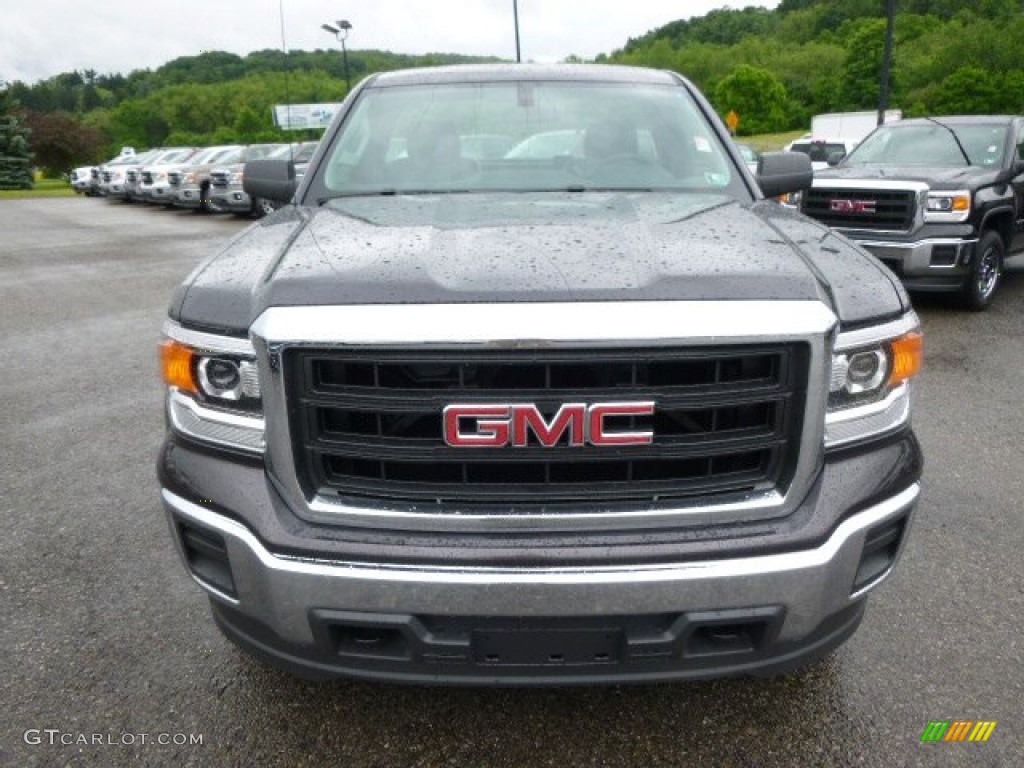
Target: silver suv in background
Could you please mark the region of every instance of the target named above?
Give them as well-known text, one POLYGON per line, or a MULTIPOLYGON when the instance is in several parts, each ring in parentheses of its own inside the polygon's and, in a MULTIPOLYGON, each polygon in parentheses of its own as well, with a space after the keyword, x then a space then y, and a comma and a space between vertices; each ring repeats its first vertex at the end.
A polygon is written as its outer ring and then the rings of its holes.
MULTIPOLYGON (((313 156, 319 146, 320 141, 312 141, 291 144, 288 150, 283 149, 276 152, 267 159, 277 159, 290 160, 294 163, 296 184, 302 180, 306 173, 313 156)), ((273 200, 259 199, 254 207, 254 212, 259 216, 265 215, 284 206, 285 203, 273 200)))
POLYGON ((186 162, 205 150, 193 147, 173 148, 160 155, 156 160, 141 169, 138 196, 146 202, 155 203, 164 203, 174 199, 168 194, 171 188, 166 177, 169 171, 186 162))
POLYGON ((160 147, 136 156, 135 162, 126 167, 123 185, 123 194, 119 195, 124 198, 125 202, 133 202, 141 197, 140 190, 142 179, 141 173, 144 167, 149 164, 160 162, 163 157, 177 150, 170 148, 160 147))
POLYGON ((173 191, 173 203, 176 207, 192 209, 198 211, 209 211, 209 198, 210 174, 214 167, 235 163, 241 156, 244 149, 243 145, 226 145, 211 148, 206 152, 196 156, 193 160, 174 169, 169 170, 167 175, 168 181, 173 191))
POLYGON ((242 186, 245 164, 250 161, 269 158, 277 151, 289 148, 289 144, 254 144, 245 147, 241 156, 233 163, 223 165, 212 170, 210 174, 210 209, 215 212, 232 212, 238 214, 250 215, 256 212, 256 204, 244 190, 242 186))
POLYGON ((89 166, 74 168, 69 174, 69 180, 76 193, 91 196, 98 194, 98 189, 93 188, 93 179, 92 174, 95 170, 95 167, 89 166))
POLYGON ((153 156, 153 151, 145 153, 119 156, 100 166, 96 170, 96 189, 99 194, 109 197, 121 198, 125 197, 126 184, 129 170, 153 156))

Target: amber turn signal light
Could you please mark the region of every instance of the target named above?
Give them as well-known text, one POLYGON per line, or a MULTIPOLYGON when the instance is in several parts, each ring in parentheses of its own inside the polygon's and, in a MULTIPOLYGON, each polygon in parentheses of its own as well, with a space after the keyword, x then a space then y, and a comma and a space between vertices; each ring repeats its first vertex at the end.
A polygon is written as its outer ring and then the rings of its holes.
POLYGON ((892 369, 889 379, 889 385, 894 386, 917 375, 921 368, 923 351, 923 336, 918 330, 907 334, 891 342, 892 362, 892 369))
POLYGON ((167 385, 198 394, 198 386, 195 378, 193 361, 195 356, 192 349, 171 339, 166 339, 160 343, 159 350, 162 378, 167 385))

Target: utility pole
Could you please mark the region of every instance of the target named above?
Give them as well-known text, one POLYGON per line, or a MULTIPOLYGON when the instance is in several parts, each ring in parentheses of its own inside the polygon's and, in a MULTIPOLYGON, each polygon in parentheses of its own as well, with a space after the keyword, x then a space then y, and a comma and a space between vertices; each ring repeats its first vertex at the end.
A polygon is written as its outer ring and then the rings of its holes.
POLYGON ((889 104, 890 86, 893 52, 893 43, 896 0, 887 0, 887 24, 883 62, 880 77, 880 89, 877 120, 877 125, 882 125, 885 120, 885 113, 889 104))

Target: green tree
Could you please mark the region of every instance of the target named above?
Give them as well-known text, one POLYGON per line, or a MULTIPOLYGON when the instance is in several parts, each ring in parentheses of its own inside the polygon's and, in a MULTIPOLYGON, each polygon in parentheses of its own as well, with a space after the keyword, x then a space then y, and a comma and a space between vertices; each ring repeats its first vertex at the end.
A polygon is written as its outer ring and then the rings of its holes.
POLYGON ((992 73, 976 66, 967 65, 959 68, 943 80, 936 91, 932 107, 936 112, 944 114, 989 114, 998 110, 1005 84, 1005 78, 1001 76, 994 77, 992 73))
MULTIPOLYGON (((884 19, 854 22, 844 26, 850 30, 846 59, 843 66, 840 87, 840 95, 844 107, 852 110, 876 108, 878 104, 880 74, 883 60, 886 23, 884 19)), ((895 88, 894 82, 891 87, 895 88)))
POLYGON ((243 106, 236 114, 234 122, 234 129, 239 141, 246 142, 250 142, 257 141, 259 137, 263 132, 271 127, 269 119, 265 121, 261 120, 258 114, 250 106, 243 106))
POLYGON ((7 91, 3 89, 0 93, 0 189, 31 189, 33 184, 32 155, 29 144, 30 131, 22 122, 18 113, 18 105, 7 91))
POLYGON ((737 133, 747 135, 780 131, 787 127, 788 98, 785 87, 777 77, 769 71, 742 64, 719 83, 714 92, 714 102, 717 109, 723 114, 733 110, 741 117, 737 133))
POLYGON ((1004 85, 1001 95, 999 112, 1011 114, 1024 114, 1024 70, 1016 69, 1005 74, 1004 85))
POLYGON ((107 139, 100 131, 82 123, 67 112, 39 113, 28 111, 25 121, 31 132, 35 162, 48 177, 55 178, 66 172, 72 167, 101 161, 106 153, 107 139))

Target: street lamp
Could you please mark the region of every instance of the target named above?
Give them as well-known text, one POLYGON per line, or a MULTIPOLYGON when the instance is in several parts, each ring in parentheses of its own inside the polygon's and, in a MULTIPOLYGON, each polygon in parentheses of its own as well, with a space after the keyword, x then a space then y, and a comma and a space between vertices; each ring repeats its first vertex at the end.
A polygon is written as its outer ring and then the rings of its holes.
POLYGON ((896 0, 887 0, 887 23, 882 68, 880 75, 880 86, 877 119, 877 125, 881 126, 885 121, 885 115, 889 102, 893 52, 893 40, 896 4, 896 0))
POLYGON ((518 0, 513 0, 514 22, 515 35, 516 53, 516 58, 517 64, 521 62, 520 40, 519 27, 518 4, 518 0))
POLYGON ((346 42, 349 32, 352 28, 352 24, 347 20, 337 20, 336 27, 326 23, 321 25, 322 29, 335 36, 337 40, 341 43, 343 54, 343 62, 347 93, 351 90, 351 86, 349 68, 347 54, 346 42))

